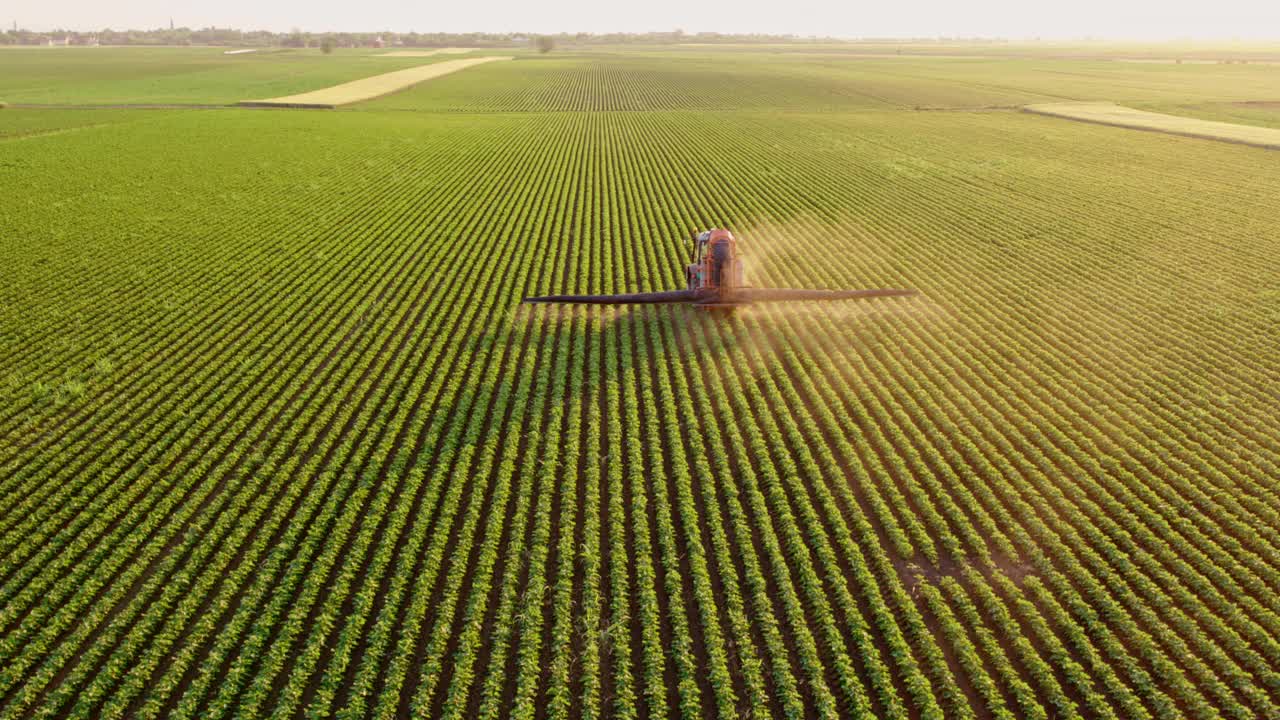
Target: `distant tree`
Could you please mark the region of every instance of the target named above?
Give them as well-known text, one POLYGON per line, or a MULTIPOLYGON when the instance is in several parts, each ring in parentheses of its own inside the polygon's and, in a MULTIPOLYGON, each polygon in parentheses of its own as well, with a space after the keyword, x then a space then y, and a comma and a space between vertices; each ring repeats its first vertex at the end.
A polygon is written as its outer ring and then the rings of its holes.
POLYGON ((326 36, 321 40, 320 47, 322 53, 327 55, 332 53, 336 44, 332 37, 326 36))
POLYGON ((547 35, 542 35, 537 37, 536 42, 536 46, 539 52, 544 54, 549 52, 555 48, 556 42, 554 37, 547 35))

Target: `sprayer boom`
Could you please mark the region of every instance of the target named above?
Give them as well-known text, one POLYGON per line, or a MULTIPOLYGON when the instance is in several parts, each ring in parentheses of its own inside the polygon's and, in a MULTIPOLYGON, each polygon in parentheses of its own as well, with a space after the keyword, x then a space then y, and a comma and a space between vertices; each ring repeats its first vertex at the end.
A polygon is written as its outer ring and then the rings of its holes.
POLYGON ((909 289, 882 289, 842 290, 745 287, 743 283, 743 263, 737 251, 737 241, 728 230, 716 228, 694 236, 691 261, 686 267, 686 288, 682 290, 606 295, 550 295, 524 298, 523 302, 533 304, 556 303, 616 305, 685 303, 708 309, 731 309, 748 304, 764 302, 823 301, 904 296, 915 295, 917 291, 909 289))

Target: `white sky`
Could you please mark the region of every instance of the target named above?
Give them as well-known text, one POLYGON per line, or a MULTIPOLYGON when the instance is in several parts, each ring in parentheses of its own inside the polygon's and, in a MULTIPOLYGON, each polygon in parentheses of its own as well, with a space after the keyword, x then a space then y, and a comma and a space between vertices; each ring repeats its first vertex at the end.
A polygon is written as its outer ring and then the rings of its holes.
POLYGON ((0 5, 0 22, 33 30, 167 27, 170 16, 178 26, 253 29, 326 31, 330 30, 592 32, 665 30, 786 33, 846 37, 912 37, 967 36, 1061 39, 1091 37, 1125 39, 1280 39, 1280 0, 944 0, 786 0, 770 3, 728 0, 500 0, 472 2, 452 0, 361 0, 354 2, 291 0, 8 0, 0 5))

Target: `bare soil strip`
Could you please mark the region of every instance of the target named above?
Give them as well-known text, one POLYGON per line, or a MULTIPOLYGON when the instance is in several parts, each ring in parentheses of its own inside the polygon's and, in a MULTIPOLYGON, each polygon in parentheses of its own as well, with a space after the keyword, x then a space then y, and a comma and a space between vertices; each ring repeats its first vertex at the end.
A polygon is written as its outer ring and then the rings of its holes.
POLYGON ((263 107, 310 108, 330 108, 366 100, 394 92, 425 81, 476 65, 497 60, 510 60, 509 56, 495 56, 452 60, 394 71, 310 92, 270 99, 242 101, 240 106, 263 107))
POLYGON ((1197 138, 1231 142, 1272 149, 1280 149, 1280 129, 1260 127, 1182 117, 1133 109, 1108 103, 1090 103, 1079 102, 1039 104, 1026 106, 1025 111, 1049 116, 1128 128, 1154 131, 1197 138))

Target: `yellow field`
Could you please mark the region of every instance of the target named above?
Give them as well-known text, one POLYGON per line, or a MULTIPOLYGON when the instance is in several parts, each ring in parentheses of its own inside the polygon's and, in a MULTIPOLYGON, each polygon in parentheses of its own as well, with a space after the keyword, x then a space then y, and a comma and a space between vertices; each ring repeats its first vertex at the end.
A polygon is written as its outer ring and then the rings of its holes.
POLYGON ((1049 103, 1026 106, 1025 110, 1029 112, 1063 118, 1130 128, 1148 130, 1199 138, 1232 142, 1268 148, 1280 149, 1280 129, 1260 127, 1182 117, 1133 109, 1108 103, 1049 103))
POLYGON ((513 59, 507 55, 453 60, 409 68, 377 75, 305 93, 261 100, 242 101, 241 105, 303 107, 333 107, 358 102, 394 92, 425 81, 476 65, 492 61, 513 59))

